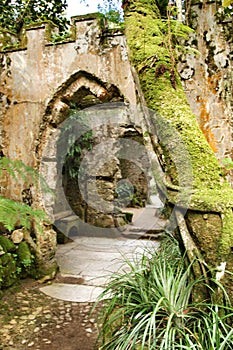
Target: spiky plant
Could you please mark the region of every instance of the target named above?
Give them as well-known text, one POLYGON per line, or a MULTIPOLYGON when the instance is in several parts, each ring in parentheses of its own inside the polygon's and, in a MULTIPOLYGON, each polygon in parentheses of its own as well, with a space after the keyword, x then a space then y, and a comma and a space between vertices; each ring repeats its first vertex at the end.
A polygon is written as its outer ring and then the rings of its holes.
MULTIPOLYGON (((191 269, 192 265, 186 266, 185 260, 181 255, 177 244, 166 241, 158 251, 145 252, 139 260, 127 261, 131 272, 115 274, 100 298, 103 305, 100 317, 99 349, 104 350, 167 350, 186 349, 207 350, 232 349, 232 330, 224 318, 220 316, 219 307, 206 304, 191 304, 191 295, 195 286, 203 281, 194 281, 191 277, 191 269), (219 347, 220 341, 224 342, 224 347, 219 347)), ((233 309, 224 309, 229 313, 233 309)))

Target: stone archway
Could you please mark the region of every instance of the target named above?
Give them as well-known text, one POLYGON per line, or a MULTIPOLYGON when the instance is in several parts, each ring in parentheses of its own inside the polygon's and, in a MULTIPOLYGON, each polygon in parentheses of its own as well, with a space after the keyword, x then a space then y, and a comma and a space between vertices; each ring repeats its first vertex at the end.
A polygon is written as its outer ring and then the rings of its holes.
MULTIPOLYGON (((127 159, 118 159, 117 154, 123 145, 116 145, 119 139, 131 139, 143 146, 143 139, 142 132, 139 126, 135 124, 135 115, 131 115, 128 106, 123 104, 124 99, 116 86, 103 83, 97 78, 84 71, 75 74, 64 84, 60 88, 49 103, 41 127, 41 142, 37 150, 37 154, 41 160, 40 172, 56 195, 55 199, 52 194, 42 194, 40 200, 46 211, 55 223, 57 228, 67 235, 81 230, 88 234, 88 228, 85 223, 100 228, 115 228, 125 223, 125 215, 118 210, 114 212, 97 208, 90 206, 90 195, 90 178, 88 191, 80 191, 77 179, 72 178, 69 173, 70 168, 77 160, 77 152, 70 157, 63 158, 62 168, 58 169, 58 157, 63 151, 63 144, 58 146, 61 135, 64 131, 65 145, 69 134, 66 139, 66 126, 72 112, 83 113, 89 113, 88 119, 92 119, 91 126, 93 133, 91 142, 94 146, 103 143, 101 152, 106 155, 112 146, 112 157, 111 162, 103 163, 101 168, 93 175, 90 169, 88 177, 95 177, 94 182, 97 187, 98 195, 107 203, 115 200, 116 192, 116 187, 119 180, 133 172, 135 176, 131 176, 133 187, 138 198, 134 197, 135 203, 144 205, 148 194, 146 172, 141 171, 140 167, 148 169, 148 161, 145 156, 143 162, 137 165, 127 159), (105 109, 101 109, 107 101, 111 107, 111 113, 107 115, 105 109), (90 112, 92 106, 99 106, 95 110, 96 120, 90 112), (109 145, 109 138, 114 139, 113 144, 109 145), (116 108, 118 102, 120 107, 116 108), (81 225, 79 217, 82 221, 81 225)), ((74 144, 78 149, 81 144, 80 163, 89 150, 79 138, 74 144)), ((95 157, 89 151, 88 159, 94 168, 98 167, 95 157)), ((82 127, 80 123, 74 126, 79 134, 82 127)))

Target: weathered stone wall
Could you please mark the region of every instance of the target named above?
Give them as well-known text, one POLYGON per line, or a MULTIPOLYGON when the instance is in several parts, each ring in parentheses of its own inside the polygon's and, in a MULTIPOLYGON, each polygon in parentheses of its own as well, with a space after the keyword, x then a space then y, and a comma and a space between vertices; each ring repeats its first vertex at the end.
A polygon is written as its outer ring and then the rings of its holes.
MULTIPOLYGON (((1 105, 0 126, 0 142, 2 154, 12 159, 19 159, 41 171, 51 188, 58 194, 57 209, 63 211, 63 203, 59 196, 63 189, 58 187, 57 158, 57 141, 59 137, 59 126, 69 116, 73 104, 80 109, 103 102, 128 102, 133 106, 137 105, 139 84, 135 84, 136 77, 132 75, 131 67, 128 59, 125 38, 120 30, 104 31, 99 27, 96 16, 73 18, 72 36, 67 42, 55 43, 51 41, 53 28, 48 22, 27 28, 20 41, 7 35, 7 42, 3 40, 0 62, 0 101, 1 105)), ((208 21, 197 21, 196 28, 206 27, 204 38, 197 34, 197 39, 193 38, 193 44, 197 44, 201 55, 196 57, 192 55, 183 57, 180 67, 180 71, 187 94, 194 113, 198 116, 203 131, 211 145, 220 158, 231 154, 231 125, 230 112, 231 92, 229 82, 231 77, 230 64, 230 51, 218 33, 218 45, 213 49, 211 45, 215 26, 209 18, 208 21), (213 69, 208 69, 207 62, 211 58, 214 63, 213 69), (220 70, 226 77, 220 74, 220 70)), ((106 200, 114 195, 113 183, 117 181, 118 169, 128 175, 133 172, 130 182, 141 182, 140 189, 145 197, 147 192, 145 178, 135 167, 131 169, 130 162, 122 161, 120 165, 117 159, 111 173, 107 172, 110 168, 99 169, 100 173, 92 176, 99 176, 98 182, 106 200), (109 181, 103 181, 104 176, 109 181)), ((38 234, 36 240, 38 255, 47 263, 54 255, 56 242, 54 233, 49 225, 45 230, 44 235, 38 234)), ((137 137, 136 132, 139 128, 141 133, 148 130, 144 128, 142 116, 132 113, 130 119, 124 120, 124 110, 122 116, 122 129, 119 135, 124 137, 124 128, 134 124, 133 137, 137 137)), ((24 188, 23 184, 12 185, 6 175, 2 184, 2 193, 15 199, 21 199, 24 188)), ((49 194, 42 199, 39 192, 33 191, 33 201, 36 206, 41 205, 53 216, 54 198, 49 194)), ((210 3, 201 10, 212 19, 214 5, 210 3)), ((199 17, 199 4, 194 6, 199 17)), ((93 212, 85 212, 87 217, 93 216, 93 212)), ((111 131, 106 125, 106 137, 111 131)))
MULTIPOLYGON (((134 85, 128 60, 124 36, 119 31, 105 38, 105 45, 101 44, 101 30, 98 26, 96 18, 85 19, 81 18, 74 19, 74 27, 76 34, 73 39, 65 43, 55 45, 47 40, 49 28, 49 24, 44 24, 26 29, 26 46, 22 46, 16 49, 6 49, 1 54, 1 83, 0 87, 1 101, 1 148, 4 154, 12 159, 20 159, 29 165, 35 166, 39 159, 36 150, 41 142, 41 130, 46 127, 43 119, 49 107, 56 111, 56 115, 50 116, 49 125, 58 125, 64 119, 66 106, 61 100, 65 90, 67 99, 82 87, 92 90, 93 94, 103 99, 111 85, 118 87, 125 100, 135 104, 136 100, 134 85)), ((18 199, 20 194, 16 188, 10 188, 11 196, 18 199)))
MULTIPOLYGON (((124 36, 120 30, 103 31, 98 25, 98 18, 96 15, 73 18, 72 35, 66 42, 56 43, 51 41, 53 31, 57 32, 48 22, 26 28, 21 39, 13 38, 9 35, 3 34, 1 39, 0 68, 0 103, 1 107, 0 116, 0 148, 3 155, 12 159, 19 159, 28 165, 40 170, 53 190, 57 191, 57 154, 56 143, 59 136, 58 126, 69 116, 72 104, 81 109, 87 107, 90 97, 94 100, 90 105, 97 103, 112 101, 121 101, 128 102, 135 106, 137 102, 136 91, 127 54, 127 49, 124 36)), ((44 234, 36 233, 37 256, 42 266, 54 266, 53 259, 56 245, 55 234, 49 225, 44 228, 44 234)), ((6 175, 2 184, 2 194, 17 200, 21 200, 24 189, 23 183, 12 184, 12 180, 6 175)), ((41 193, 34 189, 32 205, 44 208, 53 216, 54 198, 49 194, 42 199, 41 193)), ((59 191, 63 191, 62 187, 59 191)))
POLYGON ((188 23, 194 30, 189 43, 191 48, 198 50, 198 53, 191 52, 187 55, 183 55, 179 64, 179 70, 188 99, 192 110, 196 116, 200 126, 205 136, 220 161, 227 157, 233 159, 232 146, 233 146, 232 133, 233 117, 232 112, 233 102, 233 92, 232 88, 233 84, 232 56, 233 48, 232 25, 232 17, 224 14, 224 9, 218 1, 203 1, 195 0, 189 2, 188 23))

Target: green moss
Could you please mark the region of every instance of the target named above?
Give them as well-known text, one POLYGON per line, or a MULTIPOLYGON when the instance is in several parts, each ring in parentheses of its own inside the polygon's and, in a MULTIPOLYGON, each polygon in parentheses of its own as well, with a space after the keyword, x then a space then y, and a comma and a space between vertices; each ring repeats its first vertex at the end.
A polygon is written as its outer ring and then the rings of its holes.
MULTIPOLYGON (((226 261, 228 261, 230 257, 232 261, 233 238, 233 228, 232 230, 233 217, 232 208, 227 208, 223 211, 222 218, 223 224, 222 235, 221 240, 219 246, 219 252, 218 250, 219 255, 223 258, 225 257, 226 261)), ((227 268, 229 269, 229 265, 227 268)))
POLYGON ((32 254, 28 245, 25 241, 21 241, 18 247, 17 253, 19 262, 24 266, 27 267, 27 266, 31 266, 34 260, 34 256, 32 254))
POLYGON ((53 279, 55 276, 58 270, 58 266, 56 262, 57 261, 51 260, 50 262, 46 262, 42 261, 41 262, 37 261, 37 265, 34 276, 33 277, 37 279, 40 279, 46 276, 49 279, 53 279))
MULTIPOLYGON (((175 60, 174 53, 171 49, 168 33, 159 15, 154 1, 148 0, 132 0, 127 8, 125 17, 127 42, 130 49, 130 58, 138 73, 142 89, 148 107, 156 113, 152 117, 152 124, 154 128, 151 132, 158 131, 159 143, 165 158, 164 170, 167 178, 171 181, 171 186, 166 185, 169 203, 176 204, 180 192, 184 191, 184 205, 193 210, 198 211, 200 216, 202 212, 212 212, 219 213, 221 217, 221 224, 218 228, 220 234, 216 236, 209 235, 208 228, 203 225, 206 231, 202 235, 208 234, 217 246, 215 253, 222 262, 224 258, 230 265, 233 243, 233 216, 232 212, 233 202, 233 191, 223 176, 220 164, 202 132, 191 110, 177 73, 173 69, 175 60)), ((203 248, 201 243, 198 248, 203 248)))
POLYGON ((21 41, 20 40, 18 36, 14 33, 10 31, 5 30, 1 28, 0 29, 0 51, 4 52, 7 51, 13 51, 18 49, 22 47, 21 41))
POLYGON ((1 236, 0 234, 0 244, 4 251, 7 252, 12 252, 16 250, 16 246, 14 244, 11 240, 4 236, 1 236))
POLYGON ((7 253, 0 257, 0 287, 4 287, 5 288, 10 286, 16 282, 17 278, 17 267, 15 258, 11 253, 7 253))
MULTIPOLYGON (((195 117, 191 111, 180 81, 176 74, 176 89, 173 89, 170 74, 170 70, 172 65, 171 52, 169 51, 166 37, 161 30, 163 23, 158 16, 158 11, 153 1, 132 1, 127 9, 126 18, 126 33, 132 61, 138 71, 141 85, 148 107, 158 113, 160 120, 168 122, 170 126, 179 131, 180 139, 183 143, 184 147, 178 147, 177 153, 174 152, 172 162, 179 165, 180 164, 182 169, 185 168, 185 155, 181 148, 184 148, 190 159, 192 175, 192 187, 198 190, 195 196, 195 201, 198 202, 198 192, 201 198, 205 192, 205 198, 213 196, 216 190, 218 195, 211 202, 215 201, 218 202, 219 194, 223 189, 220 165, 199 127, 195 117), (162 63, 167 70, 160 76, 156 77, 156 68, 162 63), (152 65, 147 64, 148 58, 154 56, 156 61, 152 65), (136 13, 142 6, 144 10, 136 13), (208 190, 212 191, 208 196, 208 190), (142 68, 144 64, 145 69, 142 68)), ((164 130, 164 123, 159 131, 167 144, 163 144, 165 150, 173 140, 169 130, 164 130)), ((174 170, 174 164, 172 168, 167 167, 167 171, 175 184, 179 184, 178 174, 174 170)), ((228 192, 223 195, 229 198, 223 201, 232 201, 233 193, 229 185, 225 184, 224 185, 228 192)), ((158 118, 154 115, 154 125, 158 124, 158 118)), ((188 167, 187 172, 191 173, 188 167)))
POLYGON ((77 21, 84 21, 98 19, 99 17, 99 13, 97 12, 95 13, 86 14, 82 15, 79 15, 72 17, 72 22, 75 23, 77 21))
POLYGON ((218 254, 219 246, 219 242, 221 239, 221 235, 222 223, 221 216, 217 213, 209 212, 208 215, 205 211, 205 213, 196 212, 192 210, 188 210, 186 217, 186 221, 194 239, 202 249, 201 252, 205 261, 209 267, 213 267, 218 266, 220 262, 218 254), (213 241, 213 236, 215 238, 213 241), (205 235, 202 233, 205 232, 205 235))
POLYGON ((23 241, 19 244, 17 252, 18 261, 17 261, 19 268, 19 274, 21 278, 25 278, 28 276, 29 276, 33 277, 35 273, 35 266, 36 264, 34 255, 31 252, 28 244, 24 241, 23 241))
POLYGON ((153 0, 131 0, 127 6, 126 10, 125 11, 126 15, 130 12, 135 12, 139 13, 144 16, 147 15, 153 16, 156 19, 161 16, 158 9, 156 5, 155 7, 155 1, 153 0))

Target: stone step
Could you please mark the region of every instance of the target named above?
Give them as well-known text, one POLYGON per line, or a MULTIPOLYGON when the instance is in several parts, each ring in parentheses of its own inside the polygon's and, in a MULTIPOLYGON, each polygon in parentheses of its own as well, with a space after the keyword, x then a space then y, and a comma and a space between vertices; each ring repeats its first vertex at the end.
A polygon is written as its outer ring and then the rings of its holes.
POLYGON ((48 286, 41 287, 41 291, 54 298, 76 302, 95 302, 106 286, 113 273, 124 272, 131 268, 125 262, 126 258, 129 261, 135 261, 135 259, 140 259, 141 254, 146 250, 157 249, 159 245, 159 241, 153 240, 147 240, 129 239, 125 237, 116 238, 78 237, 72 242, 58 246, 58 248, 56 256, 60 271, 60 276, 48 286))
POLYGON ((163 232, 166 225, 166 221, 164 224, 165 225, 158 225, 160 226, 155 225, 149 228, 146 227, 128 226, 127 227, 124 231, 133 232, 138 232, 147 233, 145 232, 152 233, 159 233, 163 232))
POLYGON ((66 301, 79 302, 79 303, 84 302, 96 302, 96 301, 104 290, 105 289, 101 287, 82 285, 69 284, 57 283, 52 283, 54 284, 50 285, 40 288, 41 291, 47 295, 56 299, 61 299, 66 301))
POLYGON ((122 237, 124 237, 130 239, 142 239, 155 240, 159 240, 163 239, 165 235, 165 231, 162 229, 160 230, 156 230, 144 231, 126 231, 122 232, 122 237))

